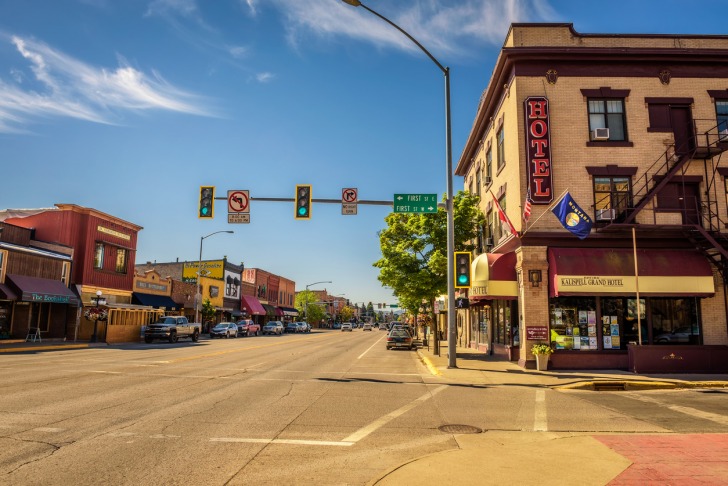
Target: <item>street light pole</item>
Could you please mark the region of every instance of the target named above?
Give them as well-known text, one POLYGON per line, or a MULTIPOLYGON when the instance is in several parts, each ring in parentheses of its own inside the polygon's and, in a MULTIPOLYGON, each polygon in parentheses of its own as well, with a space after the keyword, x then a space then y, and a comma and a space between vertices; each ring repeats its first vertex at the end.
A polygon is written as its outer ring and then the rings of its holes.
MULTIPOLYGON (((98 311, 95 315, 96 317, 94 320, 94 328, 93 333, 89 342, 93 343, 97 343, 97 335, 98 315, 98 311)), ((96 290, 96 296, 91 299, 95 301, 96 312, 99 308, 100 302, 105 299, 102 298, 102 294, 101 290, 96 290)))
POLYGON ((231 234, 235 232, 231 230, 221 230, 207 235, 200 238, 200 246, 198 264, 198 269, 196 283, 196 303, 195 322, 199 324, 199 311, 202 305, 201 300, 202 296, 201 285, 201 267, 202 253, 203 243, 204 239, 219 233, 229 233, 231 234))
MULTIPOLYGON (((447 318, 448 322, 448 368, 457 368, 456 355, 456 341, 457 337, 454 290, 454 227, 453 204, 453 182, 451 126, 450 91, 450 72, 449 67, 444 67, 432 54, 407 32, 390 20, 363 4, 358 0, 341 0, 354 7, 361 7, 383 20, 395 28, 408 38, 430 58, 443 73, 445 78, 446 126, 446 172, 447 190, 446 194, 447 234, 447 282, 448 304, 447 318)), ((435 339, 439 338, 436 333, 435 339)))
MULTIPOLYGON (((316 282, 306 285, 305 288, 306 290, 304 306, 304 313, 306 321, 307 323, 308 321, 308 316, 307 312, 308 300, 309 294, 308 296, 309 287, 319 284, 324 283, 332 283, 332 281, 318 281, 320 282, 316 282)), ((310 321, 308 324, 311 325, 310 321)))

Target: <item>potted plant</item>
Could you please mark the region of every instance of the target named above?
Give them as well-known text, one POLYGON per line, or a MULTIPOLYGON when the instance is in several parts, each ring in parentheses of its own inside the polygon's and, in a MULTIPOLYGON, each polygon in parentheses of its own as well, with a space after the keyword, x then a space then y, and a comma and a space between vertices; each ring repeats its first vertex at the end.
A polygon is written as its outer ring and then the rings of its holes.
POLYGON ((543 371, 547 370, 549 357, 553 350, 548 344, 541 343, 537 343, 532 346, 531 351, 536 358, 537 371, 543 371))

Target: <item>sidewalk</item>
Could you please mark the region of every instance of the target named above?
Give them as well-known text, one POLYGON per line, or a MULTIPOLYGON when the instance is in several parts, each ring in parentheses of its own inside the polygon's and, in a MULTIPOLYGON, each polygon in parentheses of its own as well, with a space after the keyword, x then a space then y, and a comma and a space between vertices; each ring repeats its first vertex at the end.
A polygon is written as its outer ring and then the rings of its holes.
POLYGON ((86 341, 79 341, 75 342, 61 339, 54 339, 43 339, 35 342, 22 340, 0 340, 0 354, 9 353, 21 353, 75 349, 85 348, 97 346, 107 346, 107 343, 90 343, 86 341))
MULTIPOLYGON (((453 434, 459 448, 425 456, 391 469, 371 481, 369 485, 430 485, 455 484, 459 486, 495 484, 582 485, 692 484, 698 475, 703 484, 728 484, 728 468, 724 467, 724 452, 728 446, 728 434, 711 434, 708 440, 704 434, 634 435, 616 435, 543 432, 489 431, 481 434, 453 434)), ((457 348, 457 368, 448 368, 447 345, 442 342, 441 357, 426 348, 418 349, 418 355, 433 377, 445 383, 533 386, 537 387, 594 389, 595 384, 618 383, 629 389, 693 387, 728 387, 728 375, 637 375, 624 371, 540 371, 523 369, 515 363, 500 360, 470 349, 457 348)))

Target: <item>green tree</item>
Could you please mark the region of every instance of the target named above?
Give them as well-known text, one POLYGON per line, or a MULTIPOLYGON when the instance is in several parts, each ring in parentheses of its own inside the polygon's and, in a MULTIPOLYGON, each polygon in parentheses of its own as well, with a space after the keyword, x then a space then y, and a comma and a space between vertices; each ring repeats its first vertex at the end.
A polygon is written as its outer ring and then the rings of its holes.
POLYGON ((343 322, 348 322, 351 320, 355 313, 353 308, 347 305, 342 308, 339 313, 340 318, 342 323, 343 322))
MULTIPOLYGON (((378 278, 381 283, 393 290, 403 308, 416 316, 423 301, 428 303, 428 310, 432 311, 436 297, 447 292, 447 215, 444 208, 439 208, 437 213, 421 214, 399 213, 391 213, 385 219, 388 226, 379 233, 382 258, 372 265, 380 269, 378 278)), ((479 197, 460 190, 453 198, 454 244, 454 251, 473 251, 476 246, 472 243, 478 237, 478 230, 486 219, 478 207, 479 197)), ((437 322, 433 314, 433 322, 437 322)))
POLYGON ((203 330, 205 327, 204 323, 209 322, 207 321, 212 321, 216 313, 216 310, 209 299, 205 299, 202 306, 201 311, 202 318, 203 322, 203 330))
POLYGON ((312 327, 317 324, 324 318, 325 314, 324 308, 316 303, 318 298, 315 292, 309 290, 305 290, 297 293, 294 304, 295 308, 299 311, 299 315, 303 316, 312 327), (303 315, 306 311, 308 315, 303 315))

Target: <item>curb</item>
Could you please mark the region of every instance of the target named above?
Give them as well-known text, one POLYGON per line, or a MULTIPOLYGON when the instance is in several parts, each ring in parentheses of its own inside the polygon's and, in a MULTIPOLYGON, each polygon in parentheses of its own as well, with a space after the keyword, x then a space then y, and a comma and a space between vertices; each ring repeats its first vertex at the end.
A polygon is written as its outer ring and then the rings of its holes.
POLYGON ((37 346, 29 347, 7 348, 0 348, 0 353, 20 353, 29 352, 44 351, 87 348, 90 347, 89 344, 71 344, 69 345, 57 345, 37 346))
POLYGON ((456 452, 463 449, 458 447, 453 449, 448 449, 436 452, 429 453, 412 459, 396 466, 391 467, 378 475, 366 483, 366 486, 374 486, 383 480, 396 471, 411 464, 436 455, 449 453, 456 452))
POLYGON ((689 382, 677 381, 608 381, 594 381, 582 382, 553 386, 552 389, 575 390, 604 391, 629 391, 646 390, 669 389, 687 389, 710 388, 728 388, 728 382, 718 381, 689 382))
POLYGON ((420 359, 428 370, 433 376, 442 376, 442 374, 433 364, 429 359, 421 353, 419 349, 418 348, 417 353, 420 359))

